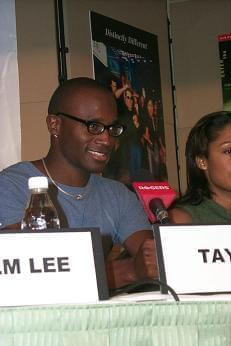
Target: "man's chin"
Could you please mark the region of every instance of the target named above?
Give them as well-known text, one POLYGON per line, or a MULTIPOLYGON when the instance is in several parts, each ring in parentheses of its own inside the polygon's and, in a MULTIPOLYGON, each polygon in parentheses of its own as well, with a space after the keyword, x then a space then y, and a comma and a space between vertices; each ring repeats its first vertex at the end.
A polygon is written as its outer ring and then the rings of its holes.
POLYGON ((100 165, 92 167, 89 169, 90 173, 98 174, 102 174, 102 173, 104 170, 106 165, 100 165))

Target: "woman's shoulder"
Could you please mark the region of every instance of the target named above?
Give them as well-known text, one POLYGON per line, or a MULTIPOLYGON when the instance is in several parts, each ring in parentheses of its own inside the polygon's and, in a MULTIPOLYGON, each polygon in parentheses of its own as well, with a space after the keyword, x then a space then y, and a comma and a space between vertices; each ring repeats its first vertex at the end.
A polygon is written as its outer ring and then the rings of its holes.
POLYGON ((189 212, 185 210, 179 206, 176 206, 168 211, 169 218, 172 223, 183 224, 192 223, 192 217, 189 212))

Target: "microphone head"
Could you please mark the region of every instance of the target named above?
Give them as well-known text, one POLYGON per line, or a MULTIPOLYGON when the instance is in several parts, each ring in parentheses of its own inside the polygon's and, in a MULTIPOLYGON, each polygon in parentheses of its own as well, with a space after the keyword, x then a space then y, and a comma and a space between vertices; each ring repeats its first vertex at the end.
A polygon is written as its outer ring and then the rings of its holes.
POLYGON ((132 184, 135 190, 137 195, 140 200, 149 219, 151 223, 153 223, 157 222, 156 216, 155 216, 151 210, 150 205, 151 200, 156 199, 160 199, 166 209, 169 208, 172 203, 175 199, 176 198, 176 194, 175 190, 171 188, 168 182, 158 182, 154 181, 156 182, 133 182, 132 184))
POLYGON ((155 210, 162 209, 166 209, 166 208, 163 202, 161 201, 163 200, 158 197, 154 197, 156 198, 152 198, 149 202, 149 208, 155 212, 157 211, 155 210))

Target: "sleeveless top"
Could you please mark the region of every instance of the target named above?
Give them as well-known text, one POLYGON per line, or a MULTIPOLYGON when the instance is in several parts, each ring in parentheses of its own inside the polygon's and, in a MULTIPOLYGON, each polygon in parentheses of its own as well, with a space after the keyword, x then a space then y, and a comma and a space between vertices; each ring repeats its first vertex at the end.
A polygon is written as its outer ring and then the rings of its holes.
POLYGON ((204 198, 202 202, 200 204, 196 205, 186 204, 176 206, 184 210, 190 214, 192 218, 192 223, 203 224, 231 224, 231 213, 211 199, 204 198))

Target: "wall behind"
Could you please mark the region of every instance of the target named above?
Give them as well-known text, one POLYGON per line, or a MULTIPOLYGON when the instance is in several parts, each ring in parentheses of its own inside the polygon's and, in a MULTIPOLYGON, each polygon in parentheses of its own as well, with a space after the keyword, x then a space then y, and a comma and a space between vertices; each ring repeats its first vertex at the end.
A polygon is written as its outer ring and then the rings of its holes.
POLYGON ((231 5, 230 0, 192 0, 182 1, 178 3, 173 1, 170 8, 170 17, 172 29, 173 46, 174 54, 174 65, 176 92, 177 104, 177 127, 180 164, 180 175, 183 189, 186 188, 185 166, 184 151, 186 139, 191 128, 200 117, 208 113, 223 109, 220 69, 219 48, 217 35, 225 33, 230 33, 231 29, 230 21, 231 5))
MULTIPOLYGON (((49 145, 49 140, 45 122, 46 110, 51 93, 58 84, 57 60, 55 32, 54 5, 52 0, 41 1, 31 0, 16 0, 19 69, 20 85, 22 136, 22 159, 33 160, 45 154, 49 145)), ((163 108, 164 113, 167 155, 167 163, 170 184, 177 189, 178 187, 173 122, 172 101, 167 26, 166 5, 164 0, 143 0, 141 4, 139 0, 114 1, 110 0, 64 0, 66 46, 70 49, 67 55, 68 69, 68 78, 83 76, 93 77, 89 15, 89 9, 155 34, 158 36, 163 108)))
POLYGON ((20 88, 21 126, 21 154, 23 160, 31 160, 36 159, 46 153, 49 143, 49 139, 45 121, 48 102, 51 94, 58 84, 57 60, 56 45, 54 7, 53 0, 40 1, 32 0, 16 0, 16 21, 17 31, 18 53, 19 76, 20 88))

